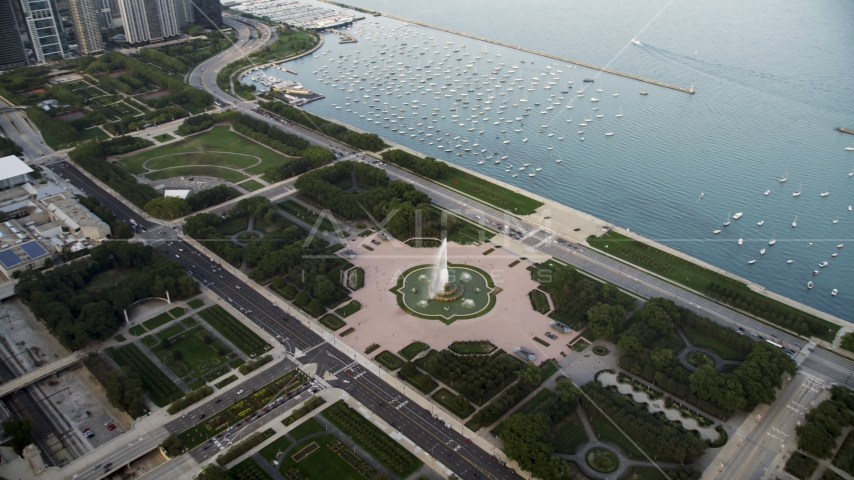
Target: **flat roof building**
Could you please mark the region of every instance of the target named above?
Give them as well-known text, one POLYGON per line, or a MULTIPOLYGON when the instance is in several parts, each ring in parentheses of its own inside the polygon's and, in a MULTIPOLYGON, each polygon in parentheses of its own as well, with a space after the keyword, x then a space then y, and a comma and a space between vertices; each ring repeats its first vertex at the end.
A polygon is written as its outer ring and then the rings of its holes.
POLYGON ((0 224, 0 270, 7 278, 11 278, 14 272, 40 268, 50 256, 49 250, 42 245, 27 229, 15 220, 8 220, 0 224))
POLYGON ((21 185, 30 181, 28 174, 34 171, 33 169, 14 155, 4 157, 0 158, 0 191, 21 185))

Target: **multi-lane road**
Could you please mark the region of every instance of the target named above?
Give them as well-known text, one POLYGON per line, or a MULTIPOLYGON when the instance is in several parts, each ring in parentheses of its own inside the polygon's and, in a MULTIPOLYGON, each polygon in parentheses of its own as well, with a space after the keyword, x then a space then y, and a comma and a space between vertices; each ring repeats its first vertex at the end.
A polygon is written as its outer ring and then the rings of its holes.
MULTIPOLYGON (((83 189, 113 210, 117 217, 128 220, 132 219, 146 230, 140 237, 163 253, 186 266, 201 283, 268 334, 267 341, 279 343, 302 364, 317 364, 318 374, 327 373, 350 382, 342 384, 354 398, 396 429, 421 449, 429 452, 449 470, 460 476, 474 477, 475 473, 487 479, 519 478, 515 473, 492 460, 491 454, 471 443, 458 431, 445 427, 445 421, 433 417, 380 378, 383 374, 381 370, 367 370, 345 353, 326 341, 310 327, 287 313, 287 307, 279 304, 268 295, 262 294, 233 274, 231 270, 176 236, 176 230, 150 222, 110 195, 73 166, 63 162, 51 165, 51 169, 59 172, 78 188, 83 189)), ((98 463, 117 463, 123 454, 131 456, 149 442, 127 447, 127 451, 111 452, 109 457, 91 461, 90 474, 97 475, 98 470, 91 470, 98 463)), ((163 431, 158 430, 162 440, 169 428, 168 424, 163 431)), ((155 436, 149 433, 141 443, 149 440, 155 436)), ((84 479, 96 480, 97 476, 84 479)))

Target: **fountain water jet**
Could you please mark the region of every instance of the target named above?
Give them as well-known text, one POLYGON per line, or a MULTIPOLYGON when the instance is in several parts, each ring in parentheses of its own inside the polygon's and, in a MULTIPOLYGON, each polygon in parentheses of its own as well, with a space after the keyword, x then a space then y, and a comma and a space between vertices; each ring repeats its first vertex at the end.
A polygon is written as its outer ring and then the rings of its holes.
POLYGON ((431 297, 435 297, 439 293, 444 291, 446 283, 449 281, 449 274, 447 264, 447 240, 444 239, 440 247, 434 264, 430 286, 430 291, 431 297))

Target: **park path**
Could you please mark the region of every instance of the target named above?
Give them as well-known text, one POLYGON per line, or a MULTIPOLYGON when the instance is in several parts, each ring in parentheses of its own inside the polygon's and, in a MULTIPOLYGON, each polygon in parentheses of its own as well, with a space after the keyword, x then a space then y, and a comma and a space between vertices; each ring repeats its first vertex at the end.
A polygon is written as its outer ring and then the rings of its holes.
POLYGON ((630 394, 636 403, 647 403, 648 409, 651 413, 663 412, 668 420, 680 422, 686 430, 696 430, 704 440, 714 441, 720 439, 720 433, 716 431, 713 427, 701 427, 695 418, 684 418, 678 410, 664 407, 665 403, 664 396, 660 399, 654 400, 650 399, 647 393, 635 391, 630 384, 619 383, 617 373, 604 372, 597 377, 604 386, 616 386, 619 392, 625 394, 630 394))
POLYGON ((260 240, 266 233, 261 231, 254 229, 255 219, 255 215, 250 215, 246 229, 231 235, 231 239, 234 244, 238 246, 246 246, 246 243, 239 240, 238 237, 246 233, 252 233, 257 234, 260 240))
POLYGON ((612 443, 599 440, 594 431, 586 412, 580 403, 576 406, 576 414, 589 440, 578 447, 575 454, 554 454, 557 456, 575 462, 581 472, 587 477, 598 480, 617 480, 627 475, 631 467, 652 467, 656 465, 664 469, 677 468, 677 464, 653 462, 642 460, 630 459, 620 447, 612 443), (615 454, 619 462, 618 468, 610 473, 603 473, 595 471, 587 464, 586 459, 588 452, 597 448, 605 449, 615 454))
POLYGON ((205 151, 203 152, 185 152, 173 153, 159 156, 148 159, 142 164, 142 168, 146 169, 147 173, 185 166, 213 166, 222 168, 226 168, 242 172, 243 170, 257 166, 263 161, 260 157, 253 155, 241 153, 220 151, 205 151), (162 158, 174 156, 193 154, 208 154, 213 153, 235 155, 249 157, 256 159, 256 163, 248 166, 239 168, 216 165, 197 165, 193 164, 183 165, 176 165, 160 169, 152 169, 147 166, 148 162, 162 158))
POLYGON ((727 360, 722 358, 718 353, 713 350, 708 348, 695 346, 681 327, 676 326, 676 331, 687 346, 683 348, 678 352, 678 357, 683 367, 690 372, 694 372, 697 368, 689 363, 687 357, 690 352, 701 352, 710 356, 714 359, 715 365, 718 371, 723 371, 724 368, 729 365, 739 365, 743 363, 742 361, 734 360, 727 360))

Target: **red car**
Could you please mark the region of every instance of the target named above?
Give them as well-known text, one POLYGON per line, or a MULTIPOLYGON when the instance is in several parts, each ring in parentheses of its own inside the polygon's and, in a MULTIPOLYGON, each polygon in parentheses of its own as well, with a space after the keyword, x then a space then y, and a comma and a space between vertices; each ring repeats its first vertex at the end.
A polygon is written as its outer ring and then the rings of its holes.
POLYGON ((109 424, 107 427, 107 429, 111 431, 115 429, 116 427, 116 425, 114 424, 109 424))

